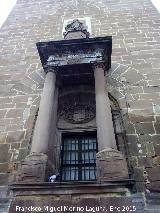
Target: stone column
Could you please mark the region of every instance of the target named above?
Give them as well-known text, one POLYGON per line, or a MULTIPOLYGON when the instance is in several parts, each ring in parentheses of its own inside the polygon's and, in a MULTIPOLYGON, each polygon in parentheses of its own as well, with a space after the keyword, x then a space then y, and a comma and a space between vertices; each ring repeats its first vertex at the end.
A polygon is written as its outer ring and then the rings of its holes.
POLYGON ((97 181, 99 182, 108 181, 119 180, 128 179, 128 172, 126 160, 124 157, 117 149, 115 137, 113 124, 111 111, 110 102, 105 86, 106 85, 104 73, 105 73, 104 66, 102 63, 98 63, 93 66, 94 72, 95 82, 95 86, 96 108, 96 116, 97 130, 98 148, 98 152, 96 156, 97 157, 96 161, 97 173, 97 181))
POLYGON ((95 86, 96 107, 96 116, 97 130, 98 146, 98 150, 100 151, 107 148, 112 148, 117 149, 114 131, 112 117, 111 111, 110 102, 108 95, 105 88, 106 82, 105 84, 104 68, 103 64, 95 64, 94 68, 95 86))
POLYGON ((33 152, 46 154, 48 150, 48 145, 50 137, 50 131, 51 131, 50 127, 53 115, 53 110, 54 98, 55 90, 56 74, 53 72, 48 72, 46 75, 43 91, 41 98, 39 110, 37 119, 34 132, 32 143, 31 152, 32 154, 33 152))
POLYGON ((51 125, 55 119, 53 116, 54 98, 55 92, 56 74, 53 72, 48 72, 46 75, 44 86, 42 94, 38 113, 37 120, 35 126, 33 138, 32 142, 31 153, 23 160, 19 166, 17 177, 17 181, 20 182, 42 182, 47 181, 48 177, 49 168, 48 157, 47 155, 49 142, 51 134, 51 131, 54 131, 54 128, 51 129, 51 125))

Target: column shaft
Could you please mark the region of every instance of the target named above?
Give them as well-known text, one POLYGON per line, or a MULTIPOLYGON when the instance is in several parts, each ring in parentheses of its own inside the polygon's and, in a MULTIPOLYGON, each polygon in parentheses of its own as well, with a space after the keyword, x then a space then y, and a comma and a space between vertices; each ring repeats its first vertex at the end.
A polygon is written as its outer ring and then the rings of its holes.
POLYGON ((114 131, 112 117, 111 111, 110 102, 108 95, 106 93, 105 87, 105 83, 104 68, 101 66, 94 66, 95 86, 96 106, 96 116, 97 130, 97 134, 99 151, 100 151, 107 148, 112 148, 117 149, 114 131))
POLYGON ((50 134, 51 128, 50 128, 53 116, 52 112, 53 110, 54 98, 55 90, 56 74, 53 72, 48 72, 46 75, 43 91, 41 98, 39 110, 35 127, 33 138, 32 142, 31 153, 35 152, 38 153, 42 153, 46 154, 48 150, 48 145, 50 137, 50 134))

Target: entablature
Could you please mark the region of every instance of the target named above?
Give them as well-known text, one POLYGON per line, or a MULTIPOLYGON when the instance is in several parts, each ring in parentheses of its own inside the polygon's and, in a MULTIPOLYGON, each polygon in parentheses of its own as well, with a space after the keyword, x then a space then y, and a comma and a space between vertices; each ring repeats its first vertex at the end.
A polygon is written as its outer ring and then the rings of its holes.
MULTIPOLYGON (((110 69, 111 64, 112 42, 112 37, 110 36, 105 36, 107 37, 87 38, 78 39, 66 40, 56 41, 42 42, 38 42, 37 45, 38 50, 44 71, 47 73, 47 72, 52 70, 56 70, 57 75, 60 75, 62 70, 66 70, 70 69, 72 65, 87 65, 92 66, 93 63, 104 63, 106 70, 110 69)), ((79 73, 80 74, 82 72, 75 71, 75 73, 79 73)), ((87 72, 91 72, 91 69, 88 69, 87 72)))

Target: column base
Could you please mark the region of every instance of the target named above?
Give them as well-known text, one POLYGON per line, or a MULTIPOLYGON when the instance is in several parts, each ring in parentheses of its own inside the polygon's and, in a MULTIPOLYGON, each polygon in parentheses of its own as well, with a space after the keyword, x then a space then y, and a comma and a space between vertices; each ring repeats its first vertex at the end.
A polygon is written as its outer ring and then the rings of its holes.
POLYGON ((125 157, 117 150, 111 148, 107 148, 97 153, 96 158, 96 164, 97 172, 96 170, 97 180, 99 182, 101 182, 115 180, 122 180, 127 179, 129 178, 128 173, 127 163, 125 157))
POLYGON ((46 177, 47 165, 48 158, 46 154, 40 153, 33 153, 29 155, 25 158, 25 159, 21 161, 21 163, 18 168, 18 171, 16 181, 19 182, 25 182, 23 183, 32 182, 42 182, 46 181, 46 177))

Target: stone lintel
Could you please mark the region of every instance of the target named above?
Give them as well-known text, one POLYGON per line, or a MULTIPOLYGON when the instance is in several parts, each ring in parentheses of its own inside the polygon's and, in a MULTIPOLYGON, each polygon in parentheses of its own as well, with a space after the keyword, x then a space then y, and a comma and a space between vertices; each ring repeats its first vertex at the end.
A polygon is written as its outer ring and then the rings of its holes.
POLYGON ((37 47, 43 67, 45 72, 47 72, 47 69, 52 68, 77 64, 89 64, 93 62, 100 61, 104 61, 107 70, 110 68, 111 64, 112 42, 112 37, 110 36, 105 36, 107 37, 102 37, 83 39, 72 39, 59 41, 39 42, 37 43, 37 47))

